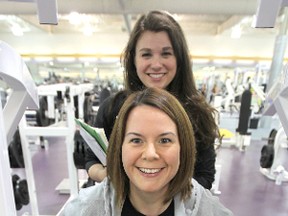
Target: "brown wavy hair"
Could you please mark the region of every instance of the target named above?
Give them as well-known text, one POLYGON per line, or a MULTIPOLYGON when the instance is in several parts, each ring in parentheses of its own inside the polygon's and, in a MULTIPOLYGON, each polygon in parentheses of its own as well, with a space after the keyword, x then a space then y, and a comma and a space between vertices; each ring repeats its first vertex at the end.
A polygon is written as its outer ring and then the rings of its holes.
POLYGON ((164 89, 152 88, 146 88, 145 90, 132 93, 128 97, 124 103, 116 119, 109 142, 109 145, 107 155, 107 174, 115 189, 116 193, 116 198, 118 206, 121 207, 126 197, 129 193, 129 179, 125 172, 122 161, 122 147, 125 136, 127 120, 129 115, 134 108, 143 105, 151 106, 161 110, 169 116, 176 125, 180 144, 180 165, 177 173, 170 183, 168 189, 164 203, 165 203, 172 199, 176 194, 180 193, 183 200, 190 197, 192 189, 192 182, 191 184, 193 174, 196 154, 196 150, 192 124, 186 112, 180 102, 174 96, 164 89))
POLYGON ((121 56, 121 61, 124 67, 125 88, 130 91, 138 91, 146 88, 137 75, 136 67, 134 62, 136 53, 135 53, 137 43, 141 35, 146 31, 159 32, 163 31, 167 33, 171 42, 177 63, 177 69, 175 77, 167 87, 166 90, 175 95, 180 101, 189 115, 194 128, 197 141, 202 142, 204 148, 208 145, 214 145, 215 138, 220 137, 218 128, 213 115, 217 112, 206 100, 201 93, 197 90, 192 69, 192 64, 186 40, 183 31, 181 27, 171 14, 165 11, 154 10, 143 15, 137 20, 129 38, 129 40, 121 56))

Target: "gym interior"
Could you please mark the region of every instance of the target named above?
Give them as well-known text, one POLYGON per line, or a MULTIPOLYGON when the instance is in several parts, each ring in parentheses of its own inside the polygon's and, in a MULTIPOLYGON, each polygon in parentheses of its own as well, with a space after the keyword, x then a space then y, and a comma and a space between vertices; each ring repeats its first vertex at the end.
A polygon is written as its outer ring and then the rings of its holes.
POLYGON ((288 73, 287 54, 288 2, 284 0, 232 0, 198 1, 178 0, 176 6, 174 1, 93 0, 58 0, 16 1, 2 0, 0 4, 0 100, 0 163, 0 215, 63 215, 63 208, 69 199, 77 195, 80 189, 86 186, 88 177, 84 166, 86 144, 75 121, 76 117, 89 125, 95 118, 102 99, 123 89, 123 69, 120 62, 120 56, 134 24, 140 14, 153 9, 167 10, 176 17, 183 29, 189 45, 195 80, 198 88, 219 114, 214 118, 220 128, 221 141, 215 139, 216 159, 216 174, 211 192, 237 216, 284 216, 288 215, 288 139, 288 73))

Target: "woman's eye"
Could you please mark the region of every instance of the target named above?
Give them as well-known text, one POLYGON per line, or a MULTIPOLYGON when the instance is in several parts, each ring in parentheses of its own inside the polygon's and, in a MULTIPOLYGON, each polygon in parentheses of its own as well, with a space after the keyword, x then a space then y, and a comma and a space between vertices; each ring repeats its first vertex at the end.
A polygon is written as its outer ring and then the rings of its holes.
POLYGON ((160 143, 168 143, 172 142, 172 140, 168 138, 162 138, 160 141, 160 143))
POLYGON ((150 57, 152 55, 149 53, 144 53, 143 52, 142 57, 150 57))
POLYGON ((163 52, 162 55, 165 56, 169 56, 173 54, 170 52, 163 52))
POLYGON ((134 138, 129 141, 132 143, 138 144, 141 143, 141 139, 138 138, 134 138))

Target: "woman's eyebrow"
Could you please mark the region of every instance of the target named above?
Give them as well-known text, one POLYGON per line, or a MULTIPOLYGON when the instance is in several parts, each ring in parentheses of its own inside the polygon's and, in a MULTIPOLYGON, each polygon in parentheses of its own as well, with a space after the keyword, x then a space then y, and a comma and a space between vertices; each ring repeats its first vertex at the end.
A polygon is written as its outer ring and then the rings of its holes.
MULTIPOLYGON (((169 132, 165 132, 158 135, 161 136, 166 136, 169 135, 176 136, 178 135, 173 132, 167 131, 169 132)), ((126 136, 143 136, 139 133, 135 132, 129 132, 124 135, 126 136)))
POLYGON ((173 50, 174 49, 170 46, 168 47, 164 47, 161 49, 165 51, 169 50, 173 50))
POLYGON ((148 52, 152 50, 149 48, 142 48, 138 50, 141 52, 148 52))
POLYGON ((126 136, 143 136, 139 133, 135 132, 129 132, 124 135, 126 136))

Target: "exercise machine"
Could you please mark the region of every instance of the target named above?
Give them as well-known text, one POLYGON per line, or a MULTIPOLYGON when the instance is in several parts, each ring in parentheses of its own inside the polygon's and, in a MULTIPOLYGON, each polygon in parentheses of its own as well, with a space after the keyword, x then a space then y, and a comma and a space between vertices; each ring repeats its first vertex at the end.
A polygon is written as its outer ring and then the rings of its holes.
POLYGON ((282 182, 288 182, 288 173, 286 169, 283 164, 287 156, 288 142, 287 138, 288 132, 288 115, 287 111, 288 101, 288 92, 287 71, 284 78, 279 81, 274 84, 269 92, 267 99, 266 109, 264 110, 263 115, 271 116, 278 115, 280 123, 280 127, 276 129, 272 129, 269 136, 268 144, 263 146, 261 150, 260 167, 260 172, 269 179, 274 180, 277 185, 281 185, 282 182))
MULTIPOLYGON (((25 113, 26 109, 35 110, 39 109, 39 97, 37 89, 27 67, 21 57, 7 44, 0 41, 0 77, 12 90, 2 111, 2 97, 0 107, 0 160, 0 215, 17 215, 16 211, 20 206, 15 205, 20 203, 27 204, 27 196, 23 199, 19 193, 21 191, 27 195, 27 188, 28 190, 29 198, 32 215, 39 215, 36 190, 33 171, 32 158, 29 146, 28 137, 35 136, 66 136, 66 141, 67 157, 69 181, 70 196, 69 200, 76 196, 79 190, 78 184, 77 173, 73 160, 73 150, 74 148, 73 141, 75 129, 73 96, 78 93, 74 87, 69 89, 64 100, 65 105, 66 121, 59 121, 57 125, 50 125, 46 127, 37 127, 27 125, 25 113), (12 140, 17 128, 19 128, 20 137, 25 167, 27 181, 23 181, 15 175, 12 175, 12 170, 9 162, 8 145, 12 140), (21 202, 16 201, 20 198, 21 202), (22 190, 14 190, 17 188, 22 190)), ((61 209, 59 214, 61 216, 61 209)))
MULTIPOLYGON (((9 161, 8 152, 8 147, 7 143, 10 143, 17 128, 19 122, 23 119, 23 115, 28 106, 29 109, 38 109, 39 106, 38 101, 38 97, 36 87, 26 65, 20 56, 14 49, 4 42, 0 41, 0 77, 12 90, 12 91, 3 109, 2 108, 2 100, 0 100, 0 150, 0 196, 0 215, 16 215, 16 209, 13 183, 12 182, 12 172, 9 161)), ((39 215, 37 205, 37 200, 35 194, 35 186, 30 151, 24 151, 23 153, 24 161, 26 165, 25 172, 26 170, 28 189, 32 208, 35 215, 39 215)), ((23 149, 28 149, 28 146, 22 146, 23 149)))
POLYGON ((235 134, 236 135, 229 138, 228 139, 224 137, 221 141, 221 145, 222 147, 233 146, 237 147, 240 151, 245 151, 248 146, 250 145, 251 139, 251 134, 248 130, 249 126, 249 121, 251 113, 251 99, 252 95, 250 89, 245 89, 241 97, 241 102, 239 114, 238 126, 236 129, 235 134))

